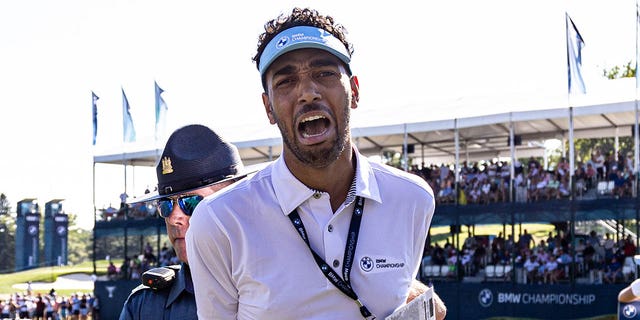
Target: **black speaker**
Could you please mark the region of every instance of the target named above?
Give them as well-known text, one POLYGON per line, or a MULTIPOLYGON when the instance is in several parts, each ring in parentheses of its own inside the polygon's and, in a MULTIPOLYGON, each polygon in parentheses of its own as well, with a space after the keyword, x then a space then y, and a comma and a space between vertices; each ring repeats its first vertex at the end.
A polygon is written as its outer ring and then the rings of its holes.
POLYGON ((415 151, 415 145, 413 144, 408 144, 407 147, 407 153, 410 154, 414 153, 415 151))
MULTIPOLYGON (((517 146, 522 145, 522 137, 519 135, 514 135, 514 145, 517 146)), ((507 146, 510 146, 510 139, 507 139, 507 146)))

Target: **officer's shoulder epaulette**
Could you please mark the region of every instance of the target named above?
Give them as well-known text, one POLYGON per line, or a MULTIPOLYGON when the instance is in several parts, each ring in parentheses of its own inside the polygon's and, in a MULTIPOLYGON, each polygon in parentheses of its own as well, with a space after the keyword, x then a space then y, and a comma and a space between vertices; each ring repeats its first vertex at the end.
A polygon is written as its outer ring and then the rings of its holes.
POLYGON ((132 296, 138 292, 142 290, 148 289, 152 289, 152 288, 143 284, 140 284, 131 291, 130 296, 132 296))

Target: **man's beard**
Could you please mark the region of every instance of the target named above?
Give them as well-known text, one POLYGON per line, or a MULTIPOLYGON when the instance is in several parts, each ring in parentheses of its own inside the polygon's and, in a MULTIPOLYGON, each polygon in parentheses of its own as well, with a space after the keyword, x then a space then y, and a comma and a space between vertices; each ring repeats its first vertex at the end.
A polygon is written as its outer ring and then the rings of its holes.
MULTIPOLYGON (((338 159, 342 153, 350 138, 349 132, 349 125, 350 119, 348 103, 345 103, 342 122, 344 126, 340 130, 340 126, 333 112, 329 113, 334 123, 334 130, 337 131, 330 148, 322 148, 314 146, 306 146, 310 150, 302 150, 305 146, 301 146, 296 138, 297 128, 292 128, 293 132, 289 132, 275 112, 273 114, 281 134, 284 143, 297 159, 304 164, 317 169, 324 168, 328 166, 338 159)), ((320 108, 311 106, 310 109, 318 109, 320 108)))

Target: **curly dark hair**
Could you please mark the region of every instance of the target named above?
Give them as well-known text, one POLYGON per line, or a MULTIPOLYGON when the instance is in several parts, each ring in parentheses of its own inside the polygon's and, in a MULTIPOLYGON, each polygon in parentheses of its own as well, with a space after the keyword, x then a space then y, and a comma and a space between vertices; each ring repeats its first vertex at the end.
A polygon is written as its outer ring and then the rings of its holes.
POLYGON ((256 63, 257 68, 260 63, 260 57, 266 46, 274 37, 282 31, 297 26, 312 26, 321 28, 332 34, 344 44, 350 56, 353 54, 353 47, 351 43, 347 41, 346 36, 347 32, 346 28, 339 24, 335 23, 333 17, 321 15, 316 10, 308 8, 299 8, 297 7, 292 10, 291 14, 287 16, 282 14, 275 19, 268 21, 264 26, 265 32, 260 35, 258 39, 257 52, 252 60, 256 63))

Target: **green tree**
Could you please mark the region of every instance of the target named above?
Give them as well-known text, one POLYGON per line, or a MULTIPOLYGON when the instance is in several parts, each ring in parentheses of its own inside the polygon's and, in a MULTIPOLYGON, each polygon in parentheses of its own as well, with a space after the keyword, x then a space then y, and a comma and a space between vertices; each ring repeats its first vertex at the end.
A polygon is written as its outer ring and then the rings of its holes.
POLYGON ((68 214, 69 226, 67 245, 68 249, 68 262, 71 264, 77 264, 92 259, 92 232, 78 227, 76 223, 76 214, 68 214))
MULTIPOLYGON (((615 152, 615 138, 611 137, 606 138, 586 139, 575 139, 575 152, 576 160, 585 163, 591 159, 591 153, 598 147, 604 155, 615 152)), ((630 151, 633 151, 633 141, 634 137, 630 136, 623 136, 618 138, 618 145, 620 154, 625 154, 630 151)), ((566 147, 568 151, 568 141, 566 147)))
POLYGON ((4 193, 0 193, 0 244, 0 258, 0 273, 13 272, 15 267, 15 232, 16 228, 15 217, 11 215, 11 208, 9 200, 4 193))
POLYGON ((628 62, 628 63, 621 68, 620 66, 615 66, 609 70, 603 69, 603 76, 609 79, 614 79, 630 77, 635 77, 637 69, 631 67, 631 61, 628 62))
POLYGON ((0 215, 8 215, 11 209, 11 207, 10 203, 8 199, 4 193, 0 193, 0 215))

